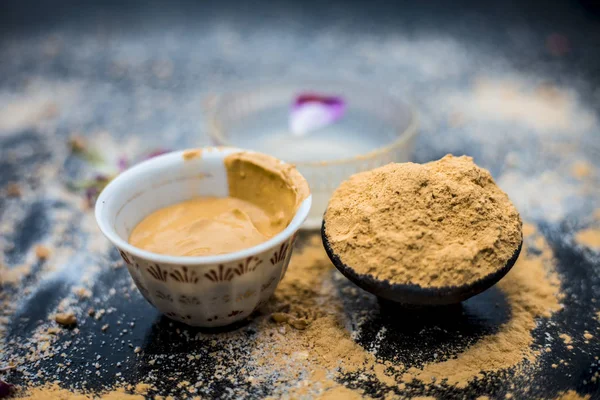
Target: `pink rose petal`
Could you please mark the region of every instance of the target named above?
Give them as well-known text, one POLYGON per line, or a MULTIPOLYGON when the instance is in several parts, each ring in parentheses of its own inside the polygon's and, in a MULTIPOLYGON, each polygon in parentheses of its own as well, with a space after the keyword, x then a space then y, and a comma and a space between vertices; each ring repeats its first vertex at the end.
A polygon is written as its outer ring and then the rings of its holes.
POLYGON ((289 128, 293 135, 302 135, 325 127, 340 119, 343 115, 345 110, 345 103, 341 97, 333 96, 325 96, 317 94, 308 93, 299 95, 296 99, 292 107, 289 120, 289 128))

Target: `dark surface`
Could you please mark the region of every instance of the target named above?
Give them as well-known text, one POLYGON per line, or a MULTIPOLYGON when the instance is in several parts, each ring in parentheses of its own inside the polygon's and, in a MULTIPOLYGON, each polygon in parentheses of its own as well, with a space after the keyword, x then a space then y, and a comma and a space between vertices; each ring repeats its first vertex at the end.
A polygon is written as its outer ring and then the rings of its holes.
MULTIPOLYGON (((227 376, 244 377, 239 363, 230 362, 231 370, 222 375, 221 365, 246 356, 229 352, 221 333, 191 329, 160 316, 132 287, 126 269, 109 267, 120 260, 117 251, 93 252, 90 247, 100 232, 82 228, 89 215, 52 191, 89 170, 65 150, 67 138, 75 132, 92 137, 105 130, 119 143, 138 137, 140 155, 146 147, 184 148, 208 143, 202 128, 201 102, 205 94, 241 80, 278 76, 315 75, 358 79, 383 86, 413 102, 422 116, 421 134, 414 158, 421 163, 450 153, 471 155, 497 178, 507 169, 507 153, 518 151, 521 171, 529 177, 561 164, 562 157, 543 152, 549 137, 514 123, 452 127, 441 92, 465 87, 480 75, 517 76, 528 82, 562 84, 577 92, 581 107, 599 109, 600 27, 594 2, 485 2, 314 2, 156 2, 2 2, 0 6, 0 109, 14 100, 45 98, 60 104, 59 116, 47 123, 5 123, 0 126, 0 187, 16 181, 28 190, 21 200, 0 196, 0 220, 14 228, 4 233, 4 263, 13 268, 26 260, 39 240, 74 250, 56 262, 59 272, 52 274, 43 262, 32 261, 32 272, 18 288, 3 284, 0 294, 13 305, 0 360, 29 354, 26 346, 64 298, 68 299, 92 264, 100 267, 88 285, 93 297, 78 300, 77 307, 84 314, 89 307, 109 310, 100 320, 79 316, 78 329, 62 333, 52 347, 56 354, 0 376, 11 383, 61 381, 62 386, 100 391, 117 382, 136 382, 150 375, 156 377, 158 393, 188 396, 176 385, 180 380, 203 381, 203 396, 227 398, 268 396, 273 390, 270 382, 255 386, 227 376), (168 79, 156 79, 155 65, 169 59, 173 69, 168 79), (568 40, 567 50, 551 50, 547 44, 554 33, 568 40), (191 352, 202 356, 192 362, 186 358, 191 352), (213 353, 224 354, 225 362, 217 362, 213 353), (59 171, 49 178, 44 174, 53 169, 59 171), (54 229, 59 223, 65 227, 60 233, 54 229), (138 346, 143 350, 139 355, 131 350, 138 346), (99 354, 101 368, 93 366, 99 354)), ((368 351, 376 347, 378 358, 415 365, 435 360, 438 354, 457 354, 485 335, 494 333, 511 315, 501 290, 493 288, 458 305, 424 310, 408 310, 364 294, 342 297, 351 330, 361 329, 356 341, 368 351), (385 329, 385 341, 377 337, 385 329)), ((573 233, 589 224, 591 211, 598 206, 597 181, 591 192, 575 191, 561 217, 551 219, 546 206, 553 196, 540 193, 543 205, 522 205, 523 218, 538 224, 555 253, 566 307, 534 330, 535 346, 560 343, 559 332, 580 338, 586 329, 600 337, 596 315, 600 293, 600 265, 597 252, 574 244, 573 233)), ((441 386, 426 393, 441 398, 474 398, 480 394, 502 399, 509 392, 517 398, 553 398, 561 391, 572 389, 600 399, 597 358, 600 346, 596 339, 569 352, 562 345, 541 356, 539 367, 530 377, 494 375, 463 390, 441 386), (551 368, 562 359, 569 364, 551 368)), ((567 129, 557 141, 562 146, 580 144, 577 154, 598 164, 599 131, 596 126, 580 135, 567 129)), ((376 397, 386 392, 379 383, 348 375, 341 380, 376 397)), ((258 334, 253 322, 223 330, 251 340, 258 334)), ((339 275, 335 285, 342 294, 355 286, 339 275)), ((519 191, 508 191, 513 197, 532 189, 528 180, 519 191)), ((410 387, 412 395, 424 391, 424 387, 410 387)), ((24 102, 26 110, 37 105, 24 102)))
POLYGON ((324 247, 332 263, 344 276, 363 289, 380 298, 409 306, 429 306, 452 305, 462 302, 492 287, 509 272, 516 262, 522 250, 522 242, 509 260, 493 273, 469 285, 434 288, 423 288, 418 285, 408 284, 395 284, 387 280, 379 280, 370 275, 357 273, 354 268, 343 263, 331 247, 326 232, 326 223, 324 219, 321 230, 321 235, 324 247))

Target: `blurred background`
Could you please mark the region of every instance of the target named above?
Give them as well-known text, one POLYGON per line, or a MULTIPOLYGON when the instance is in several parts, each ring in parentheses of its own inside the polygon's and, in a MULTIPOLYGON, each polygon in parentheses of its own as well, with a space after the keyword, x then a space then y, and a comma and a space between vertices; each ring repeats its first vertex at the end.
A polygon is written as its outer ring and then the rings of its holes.
MULTIPOLYGON (((170 335, 169 321, 159 317, 138 294, 123 296, 131 281, 125 271, 108 268, 120 258, 98 231, 90 209, 95 195, 114 174, 144 158, 164 151, 209 145, 210 101, 214 96, 248 83, 263 87, 272 79, 294 82, 300 79, 350 81, 399 99, 412 107, 418 116, 418 135, 407 157, 419 163, 437 159, 448 153, 472 155, 480 166, 488 168, 519 209, 524 220, 540 226, 560 258, 559 272, 564 275, 567 311, 535 333, 541 342, 545 332, 582 330, 582 317, 591 325, 600 288, 598 252, 587 250, 598 243, 575 244, 575 231, 600 224, 592 215, 600 203, 600 128, 598 111, 600 104, 600 20, 598 2, 588 1, 315 1, 13 1, 0 2, 0 240, 5 286, 0 285, 0 297, 12 305, 1 312, 0 328, 14 344, 0 343, 0 362, 27 354, 29 350, 14 343, 37 346, 35 334, 59 305, 73 307, 81 317, 91 304, 116 311, 100 322, 92 319, 81 330, 73 357, 96 357, 97 352, 113 363, 99 374, 93 366, 81 369, 92 389, 110 386, 124 353, 116 333, 112 350, 103 348, 105 337, 96 334, 104 323, 135 320, 129 346, 146 346, 144 351, 169 354, 173 342, 183 354, 191 344, 170 335), (52 249, 52 261, 45 264, 32 251, 39 242, 52 249), (78 286, 94 292, 91 299, 71 292, 78 286)), ((540 388, 548 388, 550 380, 560 382, 561 390, 590 382, 592 354, 574 355, 567 373, 546 367, 539 375, 540 388)), ((39 373, 36 379, 46 381, 59 377, 71 386, 80 387, 81 375, 64 372, 48 357, 35 366, 26 366, 11 378, 18 384, 39 373)), ((476 301, 467 308, 495 329, 499 323, 476 301)), ((147 367, 131 361, 125 379, 149 373, 147 367)), ((588 393, 597 390, 597 384, 583 387, 588 393)))
MULTIPOLYGON (((554 156, 540 156, 537 150, 557 143, 582 143, 584 162, 596 158, 598 138, 596 111, 600 97, 597 85, 599 65, 600 30, 597 1, 458 2, 320 1, 237 2, 139 1, 111 2, 4 1, 0 6, 0 134, 26 133, 64 139, 76 135, 98 138, 109 157, 151 152, 157 148, 172 149, 209 144, 205 107, 210 96, 244 83, 262 80, 307 78, 347 80, 383 89, 413 106, 419 117, 419 134, 412 159, 423 162, 451 153, 474 155, 477 162, 490 169, 495 176, 518 160, 526 176, 510 177, 504 188, 511 194, 511 180, 531 179, 531 172, 550 173, 543 163, 568 170, 576 160, 556 161, 554 156)), ((556 212, 557 202, 546 205, 542 213, 556 212)), ((527 198, 521 207, 536 212, 527 198)), ((543 186, 537 179, 532 185, 543 186)))

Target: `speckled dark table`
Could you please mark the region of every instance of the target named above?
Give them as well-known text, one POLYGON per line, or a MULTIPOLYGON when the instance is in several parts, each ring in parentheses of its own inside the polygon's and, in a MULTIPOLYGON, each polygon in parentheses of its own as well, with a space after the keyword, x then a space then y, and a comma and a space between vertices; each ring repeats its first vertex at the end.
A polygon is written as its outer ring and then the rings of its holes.
MULTIPOLYGON (((0 188, 16 181, 24 190, 21 199, 0 197, 0 216, 4 262, 10 269, 26 262, 32 270, 20 285, 1 285, 1 298, 9 301, 0 364, 15 356, 27 356, 22 343, 34 343, 37 330, 65 299, 84 313, 89 308, 108 310, 100 319, 80 317, 77 331, 62 332, 52 346, 56 354, 1 375, 4 380, 15 383, 61 380, 63 386, 101 390, 118 381, 133 382, 153 374, 160 393, 178 393, 177 381, 207 381, 201 392, 204 396, 226 398, 265 396, 271 393, 270 385, 235 384, 217 374, 210 353, 224 351, 217 333, 206 333, 168 321, 147 304, 132 286, 125 268, 112 268, 120 260, 95 229, 90 212, 77 207, 77 195, 66 195, 66 182, 90 174, 89 167, 69 154, 66 144, 71 134, 85 135, 107 153, 124 151, 132 158, 154 148, 182 148, 210 143, 203 129, 202 103, 205 95, 241 81, 282 76, 338 77, 369 82, 411 101, 420 112, 421 127, 414 160, 424 162, 448 153, 469 154, 491 171, 518 206, 525 219, 537 225, 553 249, 562 283, 565 309, 539 325, 532 333, 538 345, 564 332, 580 338, 584 330, 598 333, 597 302, 600 297, 600 265, 598 252, 573 243, 573 232, 591 224, 591 212, 600 206, 598 188, 600 129, 597 122, 600 27, 592 2, 512 2, 494 5, 481 2, 424 2, 420 4, 385 2, 263 2, 204 4, 145 2, 128 2, 124 5, 41 2, 3 2, 0 8, 0 188), (494 89, 515 85, 554 85, 572 96, 553 113, 522 100, 513 109, 496 112, 494 89), (52 268, 30 257, 34 247, 40 241, 60 250, 52 268), (569 174, 571 163, 583 160, 595 167, 587 184, 582 183, 569 174), (471 90, 481 78, 492 85, 492 95, 471 90), (71 289, 84 285, 91 291, 91 297, 76 298, 71 289), (204 355, 192 365, 185 360, 190 351, 204 355), (159 357, 158 365, 146 362, 159 357), (140 346, 141 356, 131 350, 140 346), (106 323, 111 328, 99 334, 106 323)), ((377 341, 378 357, 410 363, 416 353, 425 361, 450 343, 456 351, 496 330, 511 314, 498 290, 493 289, 458 306, 439 311, 396 311, 368 296, 346 297, 344 308, 359 343, 368 350, 377 341), (358 327, 351 316, 368 309, 370 317, 358 327), (384 327, 387 333, 385 342, 375 338, 384 327)), ((441 398, 475 398, 479 393, 501 398, 510 391, 517 398, 551 398, 568 388, 600 398, 600 382, 590 380, 599 369, 600 344, 596 338, 586 346, 547 354, 534 375, 509 382, 493 378, 464 390, 439 388, 428 393, 441 398), (557 370, 550 366, 561 359, 569 359, 568 365, 557 370)), ((345 376, 341 380, 376 397, 385 393, 378 384, 345 376)), ((227 329, 252 337, 257 334, 252 323, 227 329)), ((336 278, 340 290, 352 284, 336 278)), ((228 374, 243 374, 234 367, 228 374)))

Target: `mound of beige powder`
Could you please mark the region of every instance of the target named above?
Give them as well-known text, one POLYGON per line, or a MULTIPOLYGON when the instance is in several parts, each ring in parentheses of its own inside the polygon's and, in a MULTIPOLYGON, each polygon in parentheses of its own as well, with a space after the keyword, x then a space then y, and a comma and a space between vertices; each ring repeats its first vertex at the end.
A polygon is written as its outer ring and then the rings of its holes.
POLYGON ((341 184, 332 196, 325 214, 325 230, 330 246, 343 263, 361 274, 369 274, 379 279, 401 284, 414 284, 423 287, 444 287, 470 284, 502 268, 518 249, 522 241, 522 223, 518 212, 507 196, 496 184, 488 171, 477 166, 470 157, 446 155, 443 159, 425 164, 405 163, 394 163, 369 171, 357 174, 341 184))

